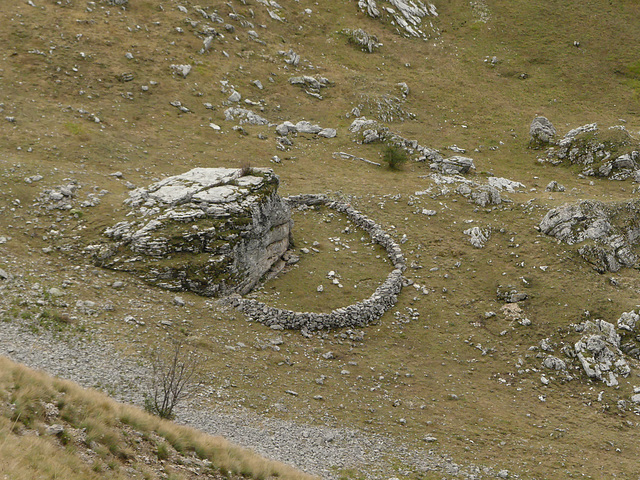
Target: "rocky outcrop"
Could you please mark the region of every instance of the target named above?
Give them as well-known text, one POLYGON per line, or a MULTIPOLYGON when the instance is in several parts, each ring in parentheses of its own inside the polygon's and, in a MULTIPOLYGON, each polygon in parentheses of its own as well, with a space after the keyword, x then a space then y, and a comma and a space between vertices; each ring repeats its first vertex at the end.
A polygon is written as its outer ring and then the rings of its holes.
MULTIPOLYGON (((414 1, 400 0, 387 0, 390 6, 384 5, 378 6, 377 0, 359 0, 358 3, 360 9, 368 15, 374 18, 388 18, 400 34, 409 37, 429 38, 432 34, 424 31, 426 26, 423 20, 427 17, 438 17, 436 7, 432 4, 425 5, 421 0, 414 1)), ((433 32, 438 32, 430 21, 427 28, 433 32)))
POLYGON ((448 175, 464 174, 475 168, 473 159, 457 155, 445 159, 438 150, 420 145, 416 140, 409 140, 393 132, 375 120, 368 119, 364 117, 355 118, 348 130, 355 135, 356 142, 365 144, 378 142, 396 146, 401 148, 407 152, 411 157, 417 161, 429 162, 431 169, 443 174, 448 175))
POLYGON ((583 336, 575 345, 575 353, 585 372, 588 376, 602 381, 609 386, 618 386, 617 376, 622 376, 626 377, 630 374, 631 370, 620 348, 620 338, 613 324, 602 320, 595 320, 594 322, 588 321, 581 325, 583 336))
POLYGON ((466 174, 472 169, 476 169, 472 158, 460 156, 453 156, 449 158, 436 159, 430 164, 430 168, 446 175, 466 174))
POLYGON ((557 343, 548 338, 541 341, 539 349, 552 353, 559 344, 563 345, 560 351, 564 354, 564 358, 560 358, 548 353, 542 362, 543 367, 563 376, 566 381, 571 381, 575 376, 573 371, 580 371, 593 380, 599 381, 610 387, 618 387, 620 377, 627 377, 637 369, 640 356, 640 316, 637 311, 623 312, 616 322, 611 323, 601 319, 588 320, 572 325, 578 337, 568 341, 561 340, 557 343))
POLYGON ((545 191, 552 192, 563 192, 566 190, 565 189, 564 185, 558 183, 557 181, 553 180, 546 186, 545 191))
POLYGON ((125 203, 130 209, 126 219, 106 229, 104 233, 109 241, 90 247, 96 263, 103 267, 132 273, 150 284, 177 291, 185 290, 208 296, 232 293, 248 293, 271 268, 282 268, 282 258, 289 246, 292 226, 289 206, 277 195, 278 177, 269 169, 196 168, 183 174, 167 178, 148 187, 133 190, 125 203))
MULTIPOLYGON (((551 163, 555 165, 564 164, 574 164, 583 166, 582 174, 588 176, 605 177, 616 180, 623 180, 632 176, 640 167, 640 144, 623 126, 616 126, 603 130, 599 129, 596 123, 579 127, 568 132, 555 146, 548 149, 546 155, 541 161, 551 163)), ((538 131, 540 135, 545 136, 541 127, 538 131)))
POLYGON ((561 371, 567 371, 567 366, 565 361, 559 358, 552 355, 548 355, 543 362, 544 367, 552 370, 561 371))
POLYGON ((357 117, 349 127, 349 131, 354 134, 356 142, 365 144, 378 142, 399 147, 406 151, 409 156, 416 161, 425 162, 429 162, 435 170, 441 170, 437 165, 446 165, 450 167, 452 171, 463 173, 469 170, 473 165, 473 160, 467 159, 471 161, 470 165, 467 160, 455 160, 463 157, 451 157, 451 159, 445 159, 438 150, 420 145, 417 140, 410 140, 405 138, 398 134, 393 132, 375 120, 369 119, 365 117, 357 117))
POLYGON ((358 47, 365 52, 372 53, 382 46, 376 35, 368 33, 360 28, 355 29, 346 29, 342 32, 347 36, 349 43, 350 43, 358 47))
POLYGON ((485 207, 489 205, 498 205, 502 203, 502 198, 498 189, 488 185, 479 185, 469 182, 471 183, 463 183, 457 187, 455 192, 471 200, 476 204, 485 207))
POLYGON ((514 285, 500 285, 497 287, 496 294, 498 299, 507 303, 517 303, 524 300, 528 299, 528 294, 524 292, 519 291, 514 285))
POLYGON ((331 83, 327 78, 320 76, 316 75, 315 77, 311 76, 304 75, 304 76, 289 77, 289 83, 292 85, 297 85, 303 88, 305 92, 309 95, 322 100, 321 89, 325 88, 331 85, 331 83))
POLYGON ((501 191, 504 190, 508 192, 513 193, 521 189, 526 188, 524 184, 506 178, 500 177, 488 177, 488 185, 501 191))
POLYGON ((381 227, 348 204, 331 200, 323 195, 299 195, 286 199, 290 206, 295 207, 302 205, 324 205, 345 215, 357 226, 367 232, 373 240, 385 249, 394 267, 385 280, 370 297, 351 305, 336 309, 329 313, 300 312, 272 307, 254 299, 243 298, 236 295, 224 300, 224 302, 241 310, 249 320, 256 321, 275 329, 299 329, 305 332, 346 327, 361 327, 377 321, 385 312, 395 304, 403 285, 403 273, 406 267, 405 259, 399 246, 381 227))
POLYGON ((327 138, 334 138, 337 134, 336 129, 330 128, 325 128, 307 121, 300 121, 295 124, 289 121, 286 121, 276 126, 276 133, 283 137, 291 133, 295 134, 299 133, 304 134, 314 134, 320 137, 327 138))
POLYGON ((572 204, 567 204, 549 211, 539 224, 540 231, 557 239, 569 245, 580 245, 578 252, 582 258, 589 262, 595 270, 601 273, 608 271, 614 272, 623 267, 632 267, 636 265, 638 260, 637 244, 640 237, 640 226, 637 221, 640 216, 640 201, 636 200, 620 203, 605 203, 596 201, 587 200, 572 204))
POLYGON ((476 226, 466 230, 463 233, 471 238, 469 240, 472 246, 476 248, 483 248, 490 237, 490 229, 482 229, 476 226))
POLYGON ((640 315, 634 311, 623 312, 617 321, 618 331, 621 337, 620 344, 620 349, 627 355, 636 359, 640 359, 640 315))
POLYGON ((230 107, 225 110, 225 120, 229 121, 233 121, 237 118, 240 125, 244 124, 257 125, 268 125, 269 121, 266 119, 248 109, 237 107, 230 107))
POLYGON ((530 142, 529 144, 530 148, 545 148, 551 145, 557 132, 555 128, 549 120, 545 117, 535 117, 531 124, 529 132, 530 134, 530 142))

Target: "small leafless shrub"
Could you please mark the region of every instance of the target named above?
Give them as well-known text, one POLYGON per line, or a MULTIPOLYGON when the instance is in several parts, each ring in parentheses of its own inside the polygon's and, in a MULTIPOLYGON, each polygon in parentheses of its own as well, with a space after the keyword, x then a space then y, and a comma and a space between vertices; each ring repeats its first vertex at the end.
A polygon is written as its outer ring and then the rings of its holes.
POLYGON ((253 173, 253 169, 250 163, 249 162, 245 162, 241 165, 240 170, 240 177, 251 175, 253 173))
POLYGON ((155 349, 151 356, 152 374, 150 390, 145 396, 145 410, 162 418, 170 419, 174 418, 174 408, 181 402, 193 395, 197 387, 196 377, 200 360, 180 342, 176 341, 168 352, 155 349))

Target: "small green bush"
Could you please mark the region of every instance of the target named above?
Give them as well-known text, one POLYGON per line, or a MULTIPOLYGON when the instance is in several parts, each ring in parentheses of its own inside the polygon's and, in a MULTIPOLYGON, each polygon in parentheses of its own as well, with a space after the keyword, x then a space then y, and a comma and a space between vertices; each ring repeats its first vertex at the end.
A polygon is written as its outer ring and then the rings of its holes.
POLYGON ((389 145, 385 147, 383 154, 383 160, 387 165, 389 169, 394 171, 401 170, 403 165, 408 161, 408 157, 405 151, 401 148, 397 146, 393 145, 389 145))

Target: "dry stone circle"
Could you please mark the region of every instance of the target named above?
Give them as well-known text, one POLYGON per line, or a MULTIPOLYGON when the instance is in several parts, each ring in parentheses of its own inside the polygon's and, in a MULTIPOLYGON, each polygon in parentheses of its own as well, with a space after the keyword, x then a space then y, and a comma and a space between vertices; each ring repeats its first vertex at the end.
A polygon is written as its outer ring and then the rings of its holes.
POLYGON ((403 285, 403 273, 406 268, 405 259, 399 246, 392 237, 373 221, 346 203, 333 201, 324 195, 297 195, 285 199, 291 208, 301 205, 324 205, 346 215, 354 224, 367 232, 373 240, 384 248, 394 267, 385 280, 370 297, 351 305, 336 309, 329 313, 300 312, 273 307, 254 299, 243 298, 237 294, 224 301, 239 309, 249 320, 258 322, 275 329, 300 329, 304 332, 309 331, 347 327, 362 327, 375 322, 390 308, 395 304, 403 285))

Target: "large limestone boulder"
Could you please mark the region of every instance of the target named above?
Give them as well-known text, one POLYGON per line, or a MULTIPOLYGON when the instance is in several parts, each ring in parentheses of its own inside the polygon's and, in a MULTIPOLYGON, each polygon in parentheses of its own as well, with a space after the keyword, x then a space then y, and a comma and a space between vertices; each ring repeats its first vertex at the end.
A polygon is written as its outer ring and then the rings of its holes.
POLYGON ((277 194, 278 178, 270 169, 195 168, 183 174, 167 178, 148 187, 135 189, 125 203, 130 210, 125 220, 107 228, 104 234, 107 240, 95 250, 95 262, 102 267, 133 273, 151 284, 177 291, 186 290, 209 296, 232 293, 244 294, 252 289, 266 273, 283 266, 282 258, 290 244, 292 222, 289 207, 277 194))

